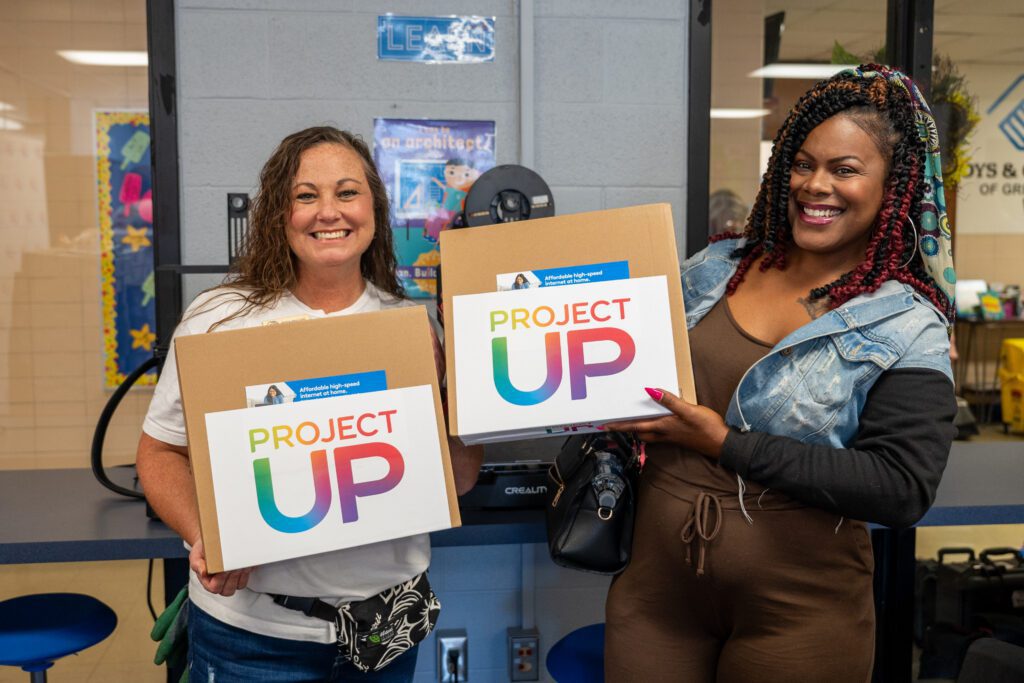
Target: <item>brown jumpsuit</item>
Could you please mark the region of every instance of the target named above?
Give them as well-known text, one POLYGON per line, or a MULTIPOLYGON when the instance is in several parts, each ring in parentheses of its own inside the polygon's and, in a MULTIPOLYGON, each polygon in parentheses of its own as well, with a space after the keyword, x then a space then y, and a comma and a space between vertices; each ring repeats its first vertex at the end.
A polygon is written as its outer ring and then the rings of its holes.
MULTIPOLYGON (((740 510, 736 475, 709 458, 672 446, 650 445, 641 480, 632 559, 628 569, 613 581, 606 606, 606 680, 611 683, 706 682, 863 683, 870 680, 874 650, 873 561, 870 538, 866 525, 801 503, 748 481, 743 502, 754 524, 747 523, 740 510)), ((724 298, 689 332, 698 402, 723 414, 744 372, 773 346, 749 336, 734 322, 724 298)))

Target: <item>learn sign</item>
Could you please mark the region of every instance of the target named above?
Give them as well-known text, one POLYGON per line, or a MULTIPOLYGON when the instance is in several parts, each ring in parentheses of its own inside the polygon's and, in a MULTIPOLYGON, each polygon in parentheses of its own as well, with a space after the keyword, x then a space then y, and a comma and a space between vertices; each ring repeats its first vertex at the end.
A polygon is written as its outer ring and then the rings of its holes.
POLYGON ((490 62, 494 60, 494 17, 469 16, 427 17, 385 15, 378 17, 378 56, 379 60, 433 63, 467 63, 490 62))

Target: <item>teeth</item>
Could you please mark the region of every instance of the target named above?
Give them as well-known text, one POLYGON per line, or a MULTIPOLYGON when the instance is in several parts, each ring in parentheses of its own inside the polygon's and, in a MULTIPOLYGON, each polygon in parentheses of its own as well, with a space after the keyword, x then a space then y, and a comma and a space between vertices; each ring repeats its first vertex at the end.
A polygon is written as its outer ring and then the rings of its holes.
POLYGON ((319 232, 313 233, 314 237, 319 240, 332 239, 337 239, 342 237, 346 237, 352 232, 349 230, 338 230, 340 231, 328 232, 319 232))
POLYGON ((840 209, 814 209, 807 207, 801 207, 804 213, 812 217, 831 217, 837 215, 843 211, 840 209))

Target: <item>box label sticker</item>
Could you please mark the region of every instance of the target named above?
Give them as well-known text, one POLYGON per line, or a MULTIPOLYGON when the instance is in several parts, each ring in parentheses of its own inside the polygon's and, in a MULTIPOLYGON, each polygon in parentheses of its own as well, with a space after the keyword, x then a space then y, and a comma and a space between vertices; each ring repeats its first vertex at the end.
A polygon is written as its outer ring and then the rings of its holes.
POLYGON ((611 262, 534 270, 500 274, 496 275, 497 291, 508 291, 583 284, 606 281, 629 279, 629 266, 627 260, 611 262))
POLYGON ((313 400, 362 393, 387 390, 386 374, 383 369, 358 373, 300 380, 279 381, 271 383, 248 386, 245 389, 247 404, 249 408, 313 400))
POLYGON ((272 411, 251 408, 205 414, 210 458, 224 568, 228 570, 381 541, 451 527, 432 386, 426 385, 285 404, 272 411))

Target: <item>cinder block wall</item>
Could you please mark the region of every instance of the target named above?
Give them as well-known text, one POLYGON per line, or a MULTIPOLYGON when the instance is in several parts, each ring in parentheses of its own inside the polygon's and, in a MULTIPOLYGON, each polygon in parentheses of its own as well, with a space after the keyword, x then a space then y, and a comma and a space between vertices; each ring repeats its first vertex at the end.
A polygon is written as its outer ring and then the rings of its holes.
MULTIPOLYGON (((496 121, 498 163, 520 163, 519 3, 496 0, 433 2, 354 0, 176 0, 183 255, 187 265, 226 262, 226 192, 254 191, 259 168, 282 136, 304 127, 328 122, 350 129, 371 142, 374 117, 480 119, 496 121), (401 15, 479 14, 496 16, 496 60, 478 65, 431 65, 376 61, 376 20, 385 11, 401 15)), ((686 4, 673 0, 538 0, 535 4, 535 138, 533 167, 550 185, 560 214, 654 202, 672 203, 680 254, 684 253, 686 100, 686 4)), ((560 636, 577 627, 602 620, 607 579, 558 569, 549 561, 544 546, 503 546, 437 549, 431 575, 445 605, 439 628, 466 627, 470 642, 470 681, 508 681, 504 628, 520 625, 523 600, 532 600, 541 634, 541 656, 560 636), (534 590, 522 592, 524 559, 534 577, 534 590)), ((416 680, 436 680, 433 638, 421 649, 416 680)), ((208 278, 189 279, 187 296, 212 283, 208 278)))
MULTIPOLYGON (((191 265, 226 261, 226 192, 254 190, 259 169, 281 137, 303 127, 329 122, 355 131, 371 142, 374 117, 481 119, 496 121, 498 163, 520 163, 518 2, 494 0, 431 2, 400 0, 383 5, 374 0, 177 0, 178 94, 184 261, 191 265), (496 16, 496 57, 494 63, 474 65, 434 65, 381 62, 376 59, 376 19, 383 11, 409 15, 483 14, 496 16)), ((641 0, 627 4, 608 0, 542 0, 535 3, 535 168, 552 188, 559 214, 663 201, 672 203, 681 254, 685 210, 686 6, 675 0, 641 0)))

